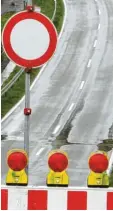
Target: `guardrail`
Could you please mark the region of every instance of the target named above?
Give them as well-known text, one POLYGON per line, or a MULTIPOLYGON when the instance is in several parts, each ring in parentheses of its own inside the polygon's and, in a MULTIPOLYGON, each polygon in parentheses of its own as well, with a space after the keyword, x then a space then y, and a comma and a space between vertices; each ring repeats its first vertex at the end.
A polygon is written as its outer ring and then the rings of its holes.
POLYGON ((23 72, 23 68, 20 69, 20 70, 12 79, 6 86, 2 88, 1 92, 1 96, 2 96, 11 88, 21 75, 23 72))

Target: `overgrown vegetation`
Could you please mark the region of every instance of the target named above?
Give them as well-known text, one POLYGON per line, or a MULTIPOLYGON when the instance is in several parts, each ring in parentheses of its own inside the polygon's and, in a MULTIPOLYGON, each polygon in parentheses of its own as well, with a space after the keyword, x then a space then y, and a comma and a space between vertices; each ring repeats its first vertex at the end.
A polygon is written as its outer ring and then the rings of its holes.
MULTIPOLYGON (((4 26, 7 21, 14 13, 15 12, 8 12, 4 14, 1 16, 1 31, 2 31, 4 26)), ((1 60, 2 64, 1 68, 2 72, 3 70, 6 66, 9 61, 9 60, 6 55, 3 51, 2 46, 1 48, 1 60)))
MULTIPOLYGON (((25 78, 25 76, 24 71, 23 73, 19 78, 15 84, 14 84, 12 88, 7 91, 3 97, 2 95, 2 106, 1 113, 2 117, 14 106, 16 102, 23 97, 25 88, 25 82, 24 84, 25 78)), ((31 84, 38 73, 39 71, 39 69, 35 69, 37 70, 33 70, 31 74, 31 84)))
POLYGON ((57 0, 57 3, 56 14, 53 22, 57 29, 58 34, 59 33, 61 29, 63 21, 64 13, 64 4, 62 0, 57 0))
POLYGON ((34 5, 36 5, 40 7, 41 7, 41 13, 45 14, 46 15, 51 19, 53 15, 54 9, 54 4, 55 6, 54 0, 33 0, 34 5))
MULTIPOLYGON (((23 73, 18 80, 7 92, 3 97, 2 95, 1 102, 1 113, 2 117, 20 100, 24 94, 25 92, 25 77, 24 73, 23 73)), ((54 0, 34 0, 33 3, 38 6, 41 7, 41 12, 48 16, 50 18, 52 18, 54 12, 54 8, 55 4, 54 0)), ((62 0, 57 0, 57 8, 55 18, 53 22, 56 27, 57 31, 60 32, 62 26, 64 13, 64 6, 62 0)), ((10 17, 14 14, 14 12, 10 12, 4 15, 3 14, 2 21, 2 30, 4 25, 9 18, 10 17)), ((18 67, 16 67, 14 71, 10 74, 10 76, 7 80, 3 86, 5 86, 14 76, 20 68, 18 67)), ((34 70, 33 71, 31 75, 31 84, 39 72, 40 69, 39 68, 34 70)))
POLYGON ((6 13, 1 16, 1 31, 2 31, 4 26, 7 21, 15 12, 8 12, 6 13))
POLYGON ((113 187, 113 169, 110 176, 110 187, 113 187))
POLYGON ((6 79, 2 86, 2 88, 6 86, 6 84, 8 84, 17 73, 18 73, 20 69, 21 68, 17 66, 15 67, 13 72, 11 72, 10 76, 6 79))
POLYGON ((113 148, 113 139, 106 139, 102 141, 103 142, 98 144, 98 149, 102 151, 108 152, 109 151, 113 148))
MULTIPOLYGON (((108 152, 112 150, 113 148, 113 139, 106 139, 101 142, 103 143, 98 144, 98 149, 103 151, 108 152)), ((112 172, 110 176, 110 187, 113 187, 113 169, 112 172)))

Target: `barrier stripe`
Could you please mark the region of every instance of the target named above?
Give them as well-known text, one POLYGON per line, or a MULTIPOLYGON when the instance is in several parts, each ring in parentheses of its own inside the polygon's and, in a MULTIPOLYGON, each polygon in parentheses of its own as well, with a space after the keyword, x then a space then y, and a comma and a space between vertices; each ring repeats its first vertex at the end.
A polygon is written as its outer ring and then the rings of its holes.
POLYGON ((89 190, 87 193, 87 202, 88 200, 87 206, 87 210, 106 210, 106 201, 107 195, 106 191, 98 190, 89 190))
POLYGON ((86 210, 87 208, 87 192, 85 191, 68 191, 68 195, 67 199, 68 197, 67 204, 67 209, 70 210, 86 210))
POLYGON ((113 210, 113 192, 108 192, 107 195, 107 208, 105 209, 109 210, 113 210))
POLYGON ((53 188, 35 189, 16 187, 8 187, 7 189, 3 188, 1 192, 1 210, 113 210, 113 190, 107 189, 89 189, 85 190, 85 188, 81 190, 79 189, 69 189, 53 188))
POLYGON ((29 192, 25 189, 21 189, 23 190, 17 188, 15 189, 9 189, 8 192, 8 210, 27 210, 27 204, 28 198, 27 194, 28 196, 27 192, 29 192))
POLYGON ((48 210, 55 210, 53 209, 60 210, 67 210, 67 191, 61 190, 56 190, 52 189, 54 190, 49 190, 48 193, 48 203, 49 201, 48 206, 48 210))
POLYGON ((47 210, 47 191, 45 190, 28 190, 28 208, 26 209, 31 210, 47 210))
POLYGON ((1 210, 7 210, 8 208, 8 190, 4 189, 2 189, 1 192, 1 210))

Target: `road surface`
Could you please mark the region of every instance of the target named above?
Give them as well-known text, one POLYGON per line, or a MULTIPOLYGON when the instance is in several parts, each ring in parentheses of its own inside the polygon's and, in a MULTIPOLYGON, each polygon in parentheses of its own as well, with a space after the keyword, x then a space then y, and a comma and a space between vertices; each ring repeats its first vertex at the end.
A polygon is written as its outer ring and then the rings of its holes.
MULTIPOLYGON (((70 178, 70 185, 82 186, 86 185, 86 180, 88 173, 87 160, 90 152, 96 149, 96 145, 100 140, 100 138, 106 137, 108 130, 112 123, 113 115, 113 96, 112 92, 113 88, 113 61, 112 57, 113 53, 113 4, 113 0, 100 0, 96 1, 92 0, 66 0, 67 13, 65 26, 55 54, 51 61, 47 65, 45 69, 31 91, 31 105, 32 109, 30 135, 30 148, 29 181, 29 185, 45 185, 45 178, 48 171, 47 162, 47 157, 48 153, 52 148, 51 142, 47 141, 51 134, 58 135, 60 131, 69 118, 73 111, 75 118, 73 122, 73 127, 69 135, 68 141, 73 144, 61 146, 61 149, 65 149, 68 153, 69 157, 69 167, 68 171, 70 178), (74 144, 78 142, 83 144, 82 145, 74 144)), ((5 175, 7 171, 7 167, 5 163, 5 159, 8 149, 17 148, 21 148, 24 146, 23 142, 24 120, 23 110, 24 106, 24 102, 22 102, 10 116, 6 120, 2 122, 2 134, 7 134, 9 139, 2 141, 2 185, 5 181, 5 175)))

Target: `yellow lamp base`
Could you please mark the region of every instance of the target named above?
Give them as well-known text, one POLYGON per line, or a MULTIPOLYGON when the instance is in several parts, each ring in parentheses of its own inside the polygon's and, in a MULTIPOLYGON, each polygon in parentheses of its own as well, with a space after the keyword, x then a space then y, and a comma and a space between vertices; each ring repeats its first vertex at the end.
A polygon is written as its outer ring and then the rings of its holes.
POLYGON ((9 169, 9 170, 6 177, 6 185, 19 185, 23 186, 21 185, 26 186, 28 183, 28 177, 25 171, 25 169, 24 169, 20 171, 14 171, 11 169, 9 169))
POLYGON ((47 186, 56 187, 68 187, 69 183, 69 178, 66 172, 66 171, 59 172, 55 172, 51 170, 50 171, 49 173, 48 173, 46 182, 47 186))
POLYGON ((88 174, 87 183, 88 188, 89 187, 92 187, 95 188, 93 187, 97 188, 95 187, 100 188, 105 188, 109 187, 109 177, 106 172, 100 173, 96 173, 92 171, 91 171, 89 175, 88 174))

